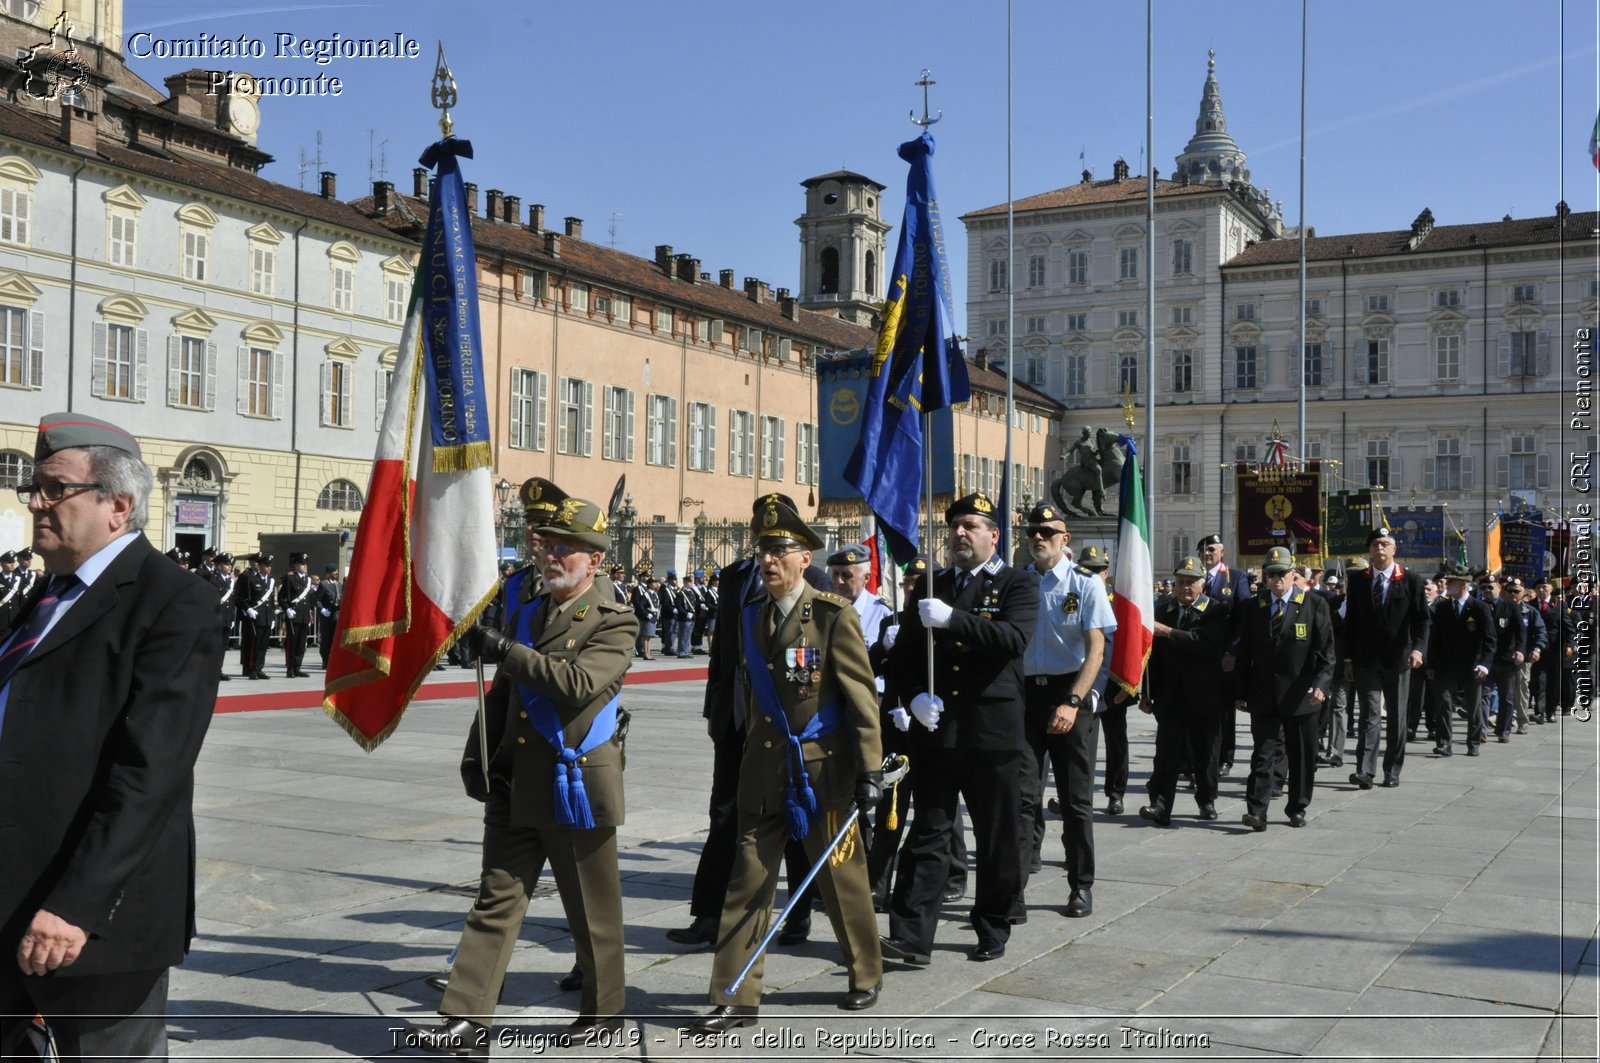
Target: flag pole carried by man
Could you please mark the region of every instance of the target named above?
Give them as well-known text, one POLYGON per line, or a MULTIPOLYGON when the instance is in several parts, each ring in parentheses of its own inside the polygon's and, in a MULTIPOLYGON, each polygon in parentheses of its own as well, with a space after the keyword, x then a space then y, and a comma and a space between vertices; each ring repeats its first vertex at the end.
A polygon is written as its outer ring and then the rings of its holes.
POLYGON ((458 157, 472 157, 471 143, 452 137, 449 109, 456 101, 455 87, 441 48, 432 91, 444 136, 421 156, 422 165, 438 168, 430 199, 426 235, 395 369, 326 678, 324 710, 369 752, 389 736, 424 679, 496 594, 494 507, 491 477, 490 411, 484 393, 474 247, 458 157))

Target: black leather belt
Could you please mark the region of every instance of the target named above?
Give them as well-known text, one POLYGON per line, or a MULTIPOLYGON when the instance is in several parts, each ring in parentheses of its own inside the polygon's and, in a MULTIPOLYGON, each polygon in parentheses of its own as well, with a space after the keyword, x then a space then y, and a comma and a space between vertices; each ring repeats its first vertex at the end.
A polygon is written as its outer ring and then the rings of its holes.
POLYGON ((1078 672, 1064 674, 1027 676, 1025 681, 1029 684, 1042 687, 1058 685, 1069 684, 1076 679, 1078 672))

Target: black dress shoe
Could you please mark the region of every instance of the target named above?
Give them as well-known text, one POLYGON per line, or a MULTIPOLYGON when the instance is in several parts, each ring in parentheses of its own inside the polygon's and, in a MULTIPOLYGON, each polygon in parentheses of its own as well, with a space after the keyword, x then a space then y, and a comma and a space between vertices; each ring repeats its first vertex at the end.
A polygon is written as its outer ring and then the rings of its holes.
POLYGON ((618 1015, 599 1017, 588 1015, 580 1015, 569 1024, 566 1029, 569 1034, 577 1034, 593 1030, 604 1031, 614 1033, 620 1032, 625 1024, 625 1016, 618 1015))
POLYGON ((294 673, 294 677, 301 678, 309 678, 310 674, 303 671, 298 671, 294 673))
POLYGON ((874 1007, 878 1001, 880 986, 874 986, 864 990, 852 990, 841 999, 838 1005, 840 1009, 853 1011, 864 1010, 874 1007))
POLYGON ((1254 831, 1259 832, 1265 831, 1267 827, 1265 815, 1259 815, 1248 811, 1241 816, 1241 823, 1249 827, 1254 831))
POLYGON ((1349 782, 1363 790, 1370 790, 1373 785, 1373 781, 1372 776, 1357 772, 1348 776, 1349 782))
POLYGON ((791 946, 803 944, 808 941, 811 929, 811 918, 807 915, 803 917, 789 919, 785 924, 777 939, 778 945, 791 946))
POLYGON ((1038 874, 1042 869, 1042 862, 1041 855, 1036 851, 1031 858, 1029 874, 1038 874))
POLYGON ((715 940, 718 928, 718 919, 708 916, 700 916, 694 918, 688 927, 668 930, 665 935, 670 942, 686 945, 712 944, 715 940))
POLYGON ((1121 815, 1124 810, 1124 805, 1120 796, 1111 796, 1108 799, 1105 811, 1109 815, 1114 816, 1121 815))
POLYGON ((1233 770, 1233 763, 1224 763, 1219 766, 1218 773, 1219 777, 1227 777, 1231 775, 1233 770))
POLYGON ((1303 812, 1295 812, 1287 814, 1287 821, 1291 827, 1298 828, 1302 828, 1306 826, 1307 821, 1303 812))
POLYGON ((449 981, 449 974, 437 974, 429 976, 425 979, 425 985, 429 988, 442 993, 447 990, 449 981))
POLYGON ((1436 745, 1432 751, 1435 755, 1447 757, 1452 755, 1452 750, 1445 747, 1442 745, 1436 745))
POLYGON ((1200 819, 1208 821, 1213 821, 1218 819, 1218 814, 1216 809, 1214 803, 1200 803, 1198 814, 1200 819))
POLYGON ((1052 813, 1058 815, 1062 815, 1062 807, 1057 797, 1050 797, 1047 802, 1047 810, 1052 813))
POLYGON ((928 953, 918 951, 914 945, 903 939, 895 937, 880 937, 880 947, 883 957, 917 967, 928 967, 931 962, 931 957, 928 953))
POLYGON ((486 1060, 490 1058, 490 1029, 464 1018, 446 1018, 438 1026, 428 1027, 408 1023, 406 1041, 416 1047, 437 1053, 450 1055, 469 1060, 486 1060))
POLYGON ((755 1025, 758 1021, 759 1009, 755 1006, 731 1005, 719 1005, 706 1015, 696 1020, 690 1028, 691 1032, 697 1034, 718 1034, 742 1027, 755 1025))
POLYGON ((1004 956, 1006 949, 1005 943, 1001 942, 987 944, 980 944, 969 953, 968 959, 975 962, 986 962, 998 959, 1004 956))
POLYGON ((232 677, 224 673, 220 675, 220 681, 231 681, 232 677))
POLYGON ((1334 756, 1329 758, 1328 765, 1331 767, 1337 768, 1342 767, 1342 756, 1334 756))
POLYGON ((1080 918, 1090 915, 1093 909, 1091 888, 1083 887, 1072 891, 1064 910, 1065 916, 1071 918, 1080 918))
POLYGON ((873 895, 873 909, 876 914, 887 914, 889 901, 885 898, 875 893, 873 895))
POLYGON ((963 899, 966 891, 966 887, 964 882, 957 884, 947 884, 942 896, 943 902, 950 903, 963 899))
POLYGON ((1475 757, 1479 756, 1479 748, 1475 745, 1469 745, 1467 751, 1467 756, 1471 757, 1475 757))
POLYGON ((1385 777, 1380 786, 1386 788, 1396 788, 1400 785, 1399 778, 1393 774, 1385 777))
POLYGON ((1138 811, 1139 817, 1163 827, 1170 826, 1172 817, 1165 807, 1159 804, 1141 806, 1138 811))
POLYGON ((584 985, 584 973, 580 965, 575 964, 569 972, 559 980, 558 987, 565 992, 581 991, 584 985))

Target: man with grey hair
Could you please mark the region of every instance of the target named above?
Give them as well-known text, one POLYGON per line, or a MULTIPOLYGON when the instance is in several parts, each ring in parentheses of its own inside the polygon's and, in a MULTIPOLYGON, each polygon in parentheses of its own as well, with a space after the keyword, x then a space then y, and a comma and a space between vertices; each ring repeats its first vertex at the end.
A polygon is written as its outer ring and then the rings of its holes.
POLYGON ((49 1023, 63 1057, 165 1058, 168 969, 183 960, 194 931, 193 768, 212 715, 224 647, 217 595, 201 578, 169 563, 143 536, 153 477, 133 436, 113 425, 79 413, 48 414, 39 424, 33 478, 16 489, 32 517, 34 548, 50 574, 11 633, 0 633, 0 746, 7 768, 0 772, 0 809, 29 811, 0 827, 0 934, 0 988, 0 1057, 19 1052, 35 1011, 49 1023))

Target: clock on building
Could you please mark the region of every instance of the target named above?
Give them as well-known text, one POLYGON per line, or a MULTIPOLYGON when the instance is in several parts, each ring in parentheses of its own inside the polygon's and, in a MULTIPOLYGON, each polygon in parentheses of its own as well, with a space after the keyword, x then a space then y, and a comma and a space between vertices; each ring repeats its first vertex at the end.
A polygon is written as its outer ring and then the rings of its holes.
POLYGON ((259 105, 255 97, 254 80, 246 76, 240 76, 233 79, 224 106, 224 115, 229 132, 253 139, 259 127, 259 105))

